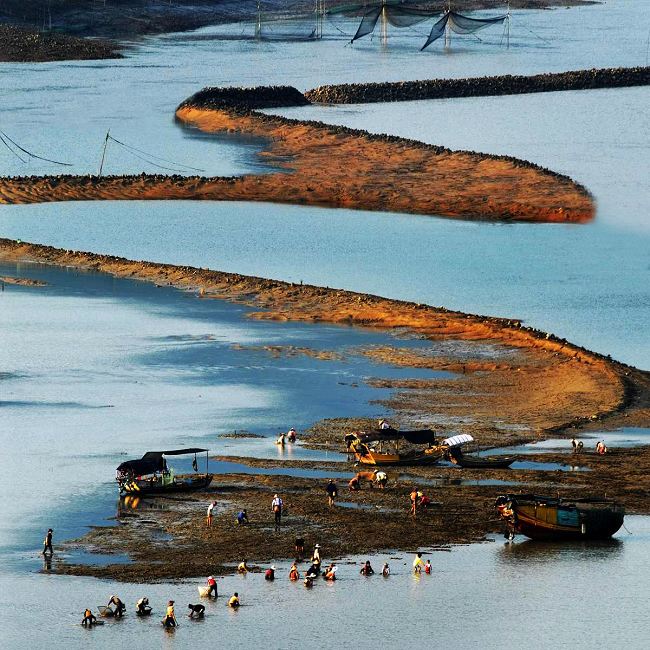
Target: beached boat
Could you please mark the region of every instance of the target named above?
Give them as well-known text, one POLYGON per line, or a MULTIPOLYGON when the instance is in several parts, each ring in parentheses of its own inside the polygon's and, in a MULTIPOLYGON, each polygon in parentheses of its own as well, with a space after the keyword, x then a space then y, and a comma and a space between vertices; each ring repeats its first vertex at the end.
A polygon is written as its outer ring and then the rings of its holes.
POLYGON ((459 434, 454 436, 444 439, 441 444, 445 451, 445 458, 455 465, 462 468, 493 469, 507 468, 517 459, 514 457, 487 457, 464 455, 462 450, 462 446, 475 440, 470 434, 459 434))
POLYGON ((444 450, 437 446, 435 432, 429 429, 413 431, 403 431, 390 428, 386 429, 378 429, 369 433, 356 435, 352 441, 349 448, 354 454, 356 462, 368 465, 411 465, 434 464, 443 458, 444 450), (424 449, 410 448, 400 452, 400 441, 407 441, 411 446, 428 445, 424 449), (394 445, 393 451, 384 451, 384 445, 394 445))
POLYGON ((462 468, 491 469, 497 469, 508 468, 517 459, 514 457, 476 456, 463 454, 462 450, 458 447, 448 449, 447 457, 450 462, 462 468))
POLYGON ((116 476, 121 495, 135 495, 142 496, 191 491, 205 488, 209 486, 214 476, 208 472, 208 450, 199 448, 188 448, 174 450, 146 452, 141 459, 126 461, 117 467, 116 476), (194 455, 193 467, 195 474, 175 474, 174 470, 168 467, 165 456, 194 455), (198 473, 197 453, 206 453, 206 461, 205 473, 198 473))
POLYGON ((606 539, 615 534, 623 525, 625 510, 623 506, 611 500, 603 498, 565 499, 526 494, 519 495, 507 494, 497 498, 495 505, 501 517, 507 524, 510 533, 519 532, 532 539, 547 540, 573 540, 606 539))

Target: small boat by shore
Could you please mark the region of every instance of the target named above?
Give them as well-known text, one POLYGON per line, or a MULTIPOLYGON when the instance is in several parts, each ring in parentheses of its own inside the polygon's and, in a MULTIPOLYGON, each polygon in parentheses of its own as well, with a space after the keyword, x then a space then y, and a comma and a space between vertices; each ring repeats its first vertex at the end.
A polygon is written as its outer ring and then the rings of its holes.
POLYGON ((353 453, 357 463, 368 465, 411 466, 415 465, 434 464, 443 458, 444 452, 436 443, 436 436, 434 431, 428 429, 411 431, 401 431, 390 428, 385 429, 378 429, 373 432, 355 435, 348 449, 353 453), (418 445, 427 445, 425 449, 410 448, 400 452, 400 441, 405 441, 414 447, 418 445), (384 444, 394 444, 394 451, 384 451, 384 444))
POLYGON ((208 487, 212 481, 213 475, 208 472, 208 450, 199 448, 188 448, 184 449, 146 452, 141 459, 126 461, 117 467, 116 476, 121 495, 136 495, 140 496, 157 495, 169 493, 194 491, 208 487), (173 469, 168 468, 165 456, 194 455, 193 467, 195 474, 182 474, 176 475, 173 469), (197 453, 206 453, 206 466, 205 473, 198 473, 197 453))
POLYGON ((515 457, 477 456, 463 454, 459 447, 449 448, 447 453, 447 457, 450 462, 455 465, 462 468, 491 469, 500 469, 509 468, 516 459, 515 457))
POLYGON ((623 525, 625 511, 624 507, 615 501, 602 498, 566 499, 527 494, 518 495, 507 494, 497 498, 495 505, 500 516, 506 522, 511 539, 516 531, 532 539, 556 541, 571 540, 597 540, 611 538, 623 525))

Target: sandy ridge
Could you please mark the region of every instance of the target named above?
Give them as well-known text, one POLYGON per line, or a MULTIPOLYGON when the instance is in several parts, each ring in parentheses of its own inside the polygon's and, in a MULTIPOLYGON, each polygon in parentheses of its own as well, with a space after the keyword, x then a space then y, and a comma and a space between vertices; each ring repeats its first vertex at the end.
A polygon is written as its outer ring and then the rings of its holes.
POLYGON ((547 222, 584 222, 593 218, 594 204, 587 190, 566 177, 518 159, 451 150, 406 139, 264 114, 252 109, 308 103, 303 95, 292 87, 268 88, 246 89, 204 89, 181 104, 176 111, 177 120, 209 132, 240 132, 262 138, 268 143, 262 155, 284 169, 281 173, 236 178, 135 175, 103 177, 62 175, 58 176, 2 178, 0 182, 0 203, 20 203, 74 200, 168 199, 247 200, 401 212, 485 220, 547 222))
MULTIPOLYGON (((190 267, 129 260, 118 257, 66 250, 0 238, 0 259, 33 261, 109 273, 118 277, 133 278, 195 291, 207 297, 239 302, 253 307, 252 318, 332 323, 406 330, 433 341, 456 340, 492 343, 519 350, 527 357, 524 362, 517 361, 509 367, 495 364, 491 374, 487 366, 466 369, 480 378, 489 373, 499 393, 491 408, 509 408, 515 418, 533 408, 538 415, 534 421, 535 428, 556 431, 633 412, 647 407, 650 382, 650 374, 572 344, 551 334, 522 326, 521 321, 466 314, 426 305, 382 298, 377 296, 307 285, 302 285, 190 267)), ((396 350, 388 361, 415 365, 396 350)))

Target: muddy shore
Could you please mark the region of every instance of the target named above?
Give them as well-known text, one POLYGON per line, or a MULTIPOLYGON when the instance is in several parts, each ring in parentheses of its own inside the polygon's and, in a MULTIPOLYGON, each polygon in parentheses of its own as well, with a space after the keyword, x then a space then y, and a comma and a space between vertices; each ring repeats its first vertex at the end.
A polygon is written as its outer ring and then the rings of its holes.
POLYGON ((85 38, 51 32, 41 32, 33 29, 0 24, 0 62, 38 62, 72 60, 114 59, 122 57, 118 43, 102 40, 85 38))
MULTIPOLYGON (((496 496, 508 492, 533 492, 572 497, 604 494, 625 504, 628 514, 650 514, 650 497, 642 487, 650 465, 650 449, 616 450, 602 458, 591 451, 577 457, 567 454, 526 456, 526 460, 561 463, 579 471, 463 470, 447 467, 388 469, 389 482, 385 491, 364 486, 360 492, 349 492, 345 480, 336 480, 339 492, 334 508, 328 507, 325 491, 326 480, 273 475, 273 462, 266 463, 270 474, 242 474, 218 475, 209 489, 186 497, 151 499, 124 499, 119 502, 114 527, 98 527, 80 539, 66 544, 65 550, 81 550, 107 554, 108 565, 57 563, 56 573, 96 576, 131 582, 147 582, 185 578, 205 579, 206 574, 229 574, 244 557, 252 564, 288 563, 295 558, 294 539, 304 537, 307 557, 316 542, 322 545, 325 562, 347 556, 394 550, 413 552, 419 548, 444 548, 451 544, 475 542, 503 529, 493 507, 496 496), (433 506, 410 517, 408 495, 414 484, 434 501, 433 506), (274 493, 281 494, 287 509, 280 530, 275 531, 270 506, 274 493), (212 528, 205 525, 205 509, 211 500, 218 501, 212 528), (251 524, 238 527, 235 514, 245 507, 251 524), (127 553, 131 561, 126 564, 110 564, 110 555, 127 553)), ((260 465, 265 461, 235 460, 260 465)), ((308 567, 306 560, 299 565, 302 573, 308 567)))
MULTIPOLYGON (((438 308, 314 286, 299 285, 187 267, 141 262, 0 239, 0 260, 31 261, 107 273, 195 292, 202 299, 224 299, 249 305, 251 318, 324 322, 381 328, 396 335, 396 344, 353 351, 396 366, 450 370, 454 375, 443 379, 392 382, 379 376, 368 381, 387 382, 396 390, 389 404, 396 420, 405 427, 443 417, 434 426, 439 433, 471 431, 483 447, 510 445, 595 428, 615 428, 622 424, 648 426, 649 373, 631 368, 510 320, 470 315, 438 308), (404 335, 428 341, 431 349, 418 352, 399 346, 404 335), (453 342, 462 342, 461 352, 454 353, 453 342)), ((318 542, 324 545, 327 558, 392 548, 405 550, 479 540, 500 527, 491 504, 497 494, 505 490, 549 490, 566 495, 607 494, 621 499, 631 511, 648 512, 650 497, 638 487, 650 465, 650 451, 645 449, 613 453, 603 458, 587 453, 578 458, 544 455, 543 459, 587 467, 590 471, 556 471, 460 470, 451 467, 407 468, 390 472, 389 489, 349 493, 340 479, 338 501, 353 505, 328 508, 324 492, 324 480, 272 475, 273 468, 318 469, 324 472, 354 471, 350 463, 279 462, 233 458, 237 462, 268 468, 269 473, 217 475, 210 489, 186 497, 120 502, 115 527, 100 527, 66 546, 110 554, 127 553, 133 561, 127 564, 89 565, 58 563, 55 571, 133 581, 151 581, 229 572, 244 556, 257 563, 291 557, 295 537, 305 537, 308 547, 318 542), (439 504, 414 519, 408 516, 408 493, 415 482, 439 504), (282 494, 288 509, 281 531, 274 532, 269 502, 275 492, 282 494), (219 505, 213 528, 206 528, 203 515, 208 502, 214 499, 219 505), (242 508, 248 509, 251 526, 235 526, 235 513, 242 508)), ((311 446, 339 451, 343 432, 371 426, 368 420, 332 419, 314 425, 299 438, 311 446)), ((308 350, 273 350, 268 353, 308 354, 308 350)))

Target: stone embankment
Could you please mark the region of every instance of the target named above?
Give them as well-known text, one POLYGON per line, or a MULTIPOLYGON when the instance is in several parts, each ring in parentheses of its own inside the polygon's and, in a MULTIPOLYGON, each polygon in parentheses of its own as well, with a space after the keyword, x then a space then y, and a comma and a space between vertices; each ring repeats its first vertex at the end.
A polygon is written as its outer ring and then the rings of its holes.
POLYGON ((302 93, 292 86, 258 86, 256 87, 207 87, 194 94, 182 103, 179 108, 187 106, 215 110, 224 109, 246 111, 268 108, 293 107, 309 105, 310 101, 302 93))
POLYGON ((305 97, 313 103, 341 104, 390 102, 450 98, 489 96, 610 88, 641 86, 650 84, 650 67, 632 67, 583 70, 541 74, 529 76, 509 75, 489 77, 454 79, 436 79, 398 82, 325 85, 306 92, 305 97))

